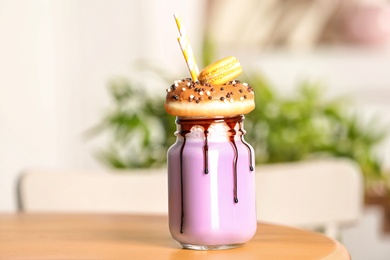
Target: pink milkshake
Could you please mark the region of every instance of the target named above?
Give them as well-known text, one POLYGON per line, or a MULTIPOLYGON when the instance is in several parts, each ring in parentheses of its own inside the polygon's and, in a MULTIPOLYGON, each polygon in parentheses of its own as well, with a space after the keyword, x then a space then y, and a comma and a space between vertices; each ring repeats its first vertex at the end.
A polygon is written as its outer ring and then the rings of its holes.
POLYGON ((169 226, 172 237, 181 243, 184 248, 197 249, 221 249, 235 247, 245 243, 251 239, 256 231, 255 185, 253 167, 253 148, 244 141, 243 116, 222 118, 177 118, 177 142, 169 149, 168 156, 169 210, 169 226))
POLYGON ((167 155, 168 165, 169 211, 169 227, 172 237, 180 243, 185 249, 210 250, 233 248, 248 242, 255 234, 257 226, 255 199, 255 191, 254 156, 252 147, 243 139, 245 132, 243 128, 244 116, 255 108, 253 87, 234 79, 243 71, 239 62, 234 56, 227 57, 209 65, 199 72, 189 44, 187 36, 179 17, 174 16, 181 36, 178 40, 190 72, 191 78, 184 79, 175 81, 167 90, 166 101, 164 105, 166 112, 176 117, 177 130, 175 133, 177 140, 170 148, 167 155))

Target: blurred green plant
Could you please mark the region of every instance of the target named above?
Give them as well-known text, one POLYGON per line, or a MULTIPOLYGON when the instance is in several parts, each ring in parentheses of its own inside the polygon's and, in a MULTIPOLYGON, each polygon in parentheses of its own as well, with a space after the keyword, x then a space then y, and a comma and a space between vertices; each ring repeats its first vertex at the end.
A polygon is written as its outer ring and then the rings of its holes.
POLYGON ((381 168, 381 162, 376 153, 376 147, 385 139, 389 129, 382 126, 377 118, 371 118, 369 122, 364 123, 362 118, 357 113, 352 111, 353 107, 346 97, 326 98, 325 88, 321 85, 307 82, 300 84, 295 91, 295 95, 287 97, 281 97, 269 83, 259 74, 252 74, 245 79, 255 88, 256 109, 246 116, 245 127, 247 131, 246 138, 254 147, 256 154, 256 162, 261 163, 271 163, 297 161, 315 157, 333 156, 350 158, 359 164, 366 179, 379 180, 385 178, 381 168))
POLYGON ((145 90, 149 88, 141 82, 134 82, 130 80, 122 78, 118 78, 109 82, 108 89, 112 104, 99 123, 87 132, 89 136, 99 134, 106 134, 108 141, 107 147, 96 152, 95 154, 98 159, 105 164, 113 168, 122 169, 134 168, 157 167, 163 165, 166 160, 166 148, 173 144, 176 138, 173 134, 176 129, 174 121, 176 119, 165 112, 161 95, 151 95, 145 90))
MULTIPOLYGON (((269 83, 258 73, 253 73, 243 78, 255 89, 256 109, 246 116, 245 125, 247 132, 245 138, 254 148, 256 152, 256 162, 259 164, 298 161, 317 156, 327 156, 346 157, 356 161, 360 166, 366 179, 377 180, 384 178, 381 168, 381 163, 375 153, 375 148, 385 137, 388 129, 378 126, 378 122, 374 120, 364 124, 358 114, 350 112, 352 107, 345 98, 338 98, 326 99, 325 88, 320 85, 307 82, 298 85, 294 96, 283 97, 276 92, 275 87, 269 83)), ((108 166, 121 169, 151 167, 158 167, 164 165, 166 161, 166 152, 169 146, 175 142, 174 132, 176 131, 175 118, 166 113, 163 106, 165 99, 164 92, 149 94, 144 90, 149 88, 145 82, 137 82, 126 79, 115 79, 108 86, 112 104, 97 126, 92 129, 93 134, 107 134, 109 141, 106 148, 97 152, 97 158, 108 166)), ((161 79, 168 87, 173 80, 169 80, 166 73, 155 71, 156 75, 166 75, 161 79)))

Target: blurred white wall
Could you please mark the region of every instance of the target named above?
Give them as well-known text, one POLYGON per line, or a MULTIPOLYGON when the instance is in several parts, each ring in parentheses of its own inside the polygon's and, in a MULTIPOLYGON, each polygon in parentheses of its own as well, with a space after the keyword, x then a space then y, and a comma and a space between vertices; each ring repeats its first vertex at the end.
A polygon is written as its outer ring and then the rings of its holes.
POLYGON ((190 1, 170 0, 166 1, 150 0, 135 1, 119 0, 108 1, 98 0, 33 0, 0 0, 0 211, 12 211, 16 209, 15 196, 15 183, 18 175, 25 168, 35 167, 73 169, 102 169, 92 156, 92 143, 83 139, 83 132, 98 122, 108 103, 106 84, 109 79, 117 75, 129 75, 132 63, 139 58, 146 58, 168 69, 183 71, 185 64, 176 40, 178 34, 173 17, 174 12, 180 13, 190 35, 193 48, 198 49, 201 41, 203 24, 202 13, 203 1, 190 1))

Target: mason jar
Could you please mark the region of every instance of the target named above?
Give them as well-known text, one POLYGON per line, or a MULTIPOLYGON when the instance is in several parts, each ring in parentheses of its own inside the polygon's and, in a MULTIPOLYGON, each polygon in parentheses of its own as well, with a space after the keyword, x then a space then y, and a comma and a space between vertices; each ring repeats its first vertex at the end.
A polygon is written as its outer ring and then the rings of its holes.
POLYGON ((176 117, 177 130, 175 134, 177 137, 176 142, 169 148, 167 156, 168 170, 169 212, 169 227, 172 237, 180 243, 185 249, 212 250, 232 248, 240 246, 247 242, 254 236, 257 227, 255 193, 254 150, 244 139, 245 130, 243 126, 244 120, 243 114, 232 117, 202 118, 176 117))

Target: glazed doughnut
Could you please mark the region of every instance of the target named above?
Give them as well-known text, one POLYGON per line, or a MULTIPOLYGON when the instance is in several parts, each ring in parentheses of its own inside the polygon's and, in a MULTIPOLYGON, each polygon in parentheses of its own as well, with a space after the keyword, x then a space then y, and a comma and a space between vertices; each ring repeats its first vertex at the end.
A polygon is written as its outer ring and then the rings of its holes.
POLYGON ((180 117, 225 117, 246 114, 253 110, 255 106, 253 88, 246 83, 242 83, 238 80, 234 80, 230 81, 225 84, 218 84, 202 83, 198 81, 194 82, 190 77, 186 79, 178 80, 173 83, 171 87, 167 89, 166 101, 164 105, 167 112, 172 115, 180 117))
POLYGON ((198 78, 201 83, 220 84, 224 84, 229 81, 233 80, 242 73, 242 69, 238 59, 232 56, 230 56, 215 62, 211 64, 205 68, 199 73, 198 78))

